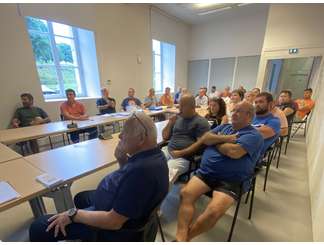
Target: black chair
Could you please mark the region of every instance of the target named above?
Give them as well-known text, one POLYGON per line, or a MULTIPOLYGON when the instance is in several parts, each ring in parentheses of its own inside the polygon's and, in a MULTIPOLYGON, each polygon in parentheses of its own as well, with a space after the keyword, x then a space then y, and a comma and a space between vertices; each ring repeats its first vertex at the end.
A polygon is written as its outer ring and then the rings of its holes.
POLYGON ((277 156, 276 168, 280 167, 279 166, 280 159, 281 155, 282 147, 284 139, 288 137, 288 135, 284 136, 280 136, 278 140, 275 145, 275 149, 274 158, 275 160, 277 156))
POLYGON ((296 129, 294 131, 291 136, 292 139, 298 131, 302 126, 303 124, 304 126, 304 137, 306 136, 306 132, 307 122, 309 115, 308 113, 303 120, 299 121, 293 121, 292 125, 296 124, 298 125, 296 129))
MULTIPOLYGON (((263 158, 262 160, 261 158, 262 165, 266 167, 266 170, 264 182, 263 191, 266 191, 267 180, 268 178, 270 168, 274 155, 276 149, 275 145, 277 144, 275 143, 273 143, 267 150, 263 158), (264 158, 266 159, 264 162, 264 158)), ((259 167, 258 165, 259 170, 261 169, 259 164, 259 167)))
POLYGON ((192 156, 191 156, 188 158, 189 162, 189 166, 187 171, 184 173, 178 176, 177 180, 175 181, 178 182, 187 183, 190 179, 191 178, 191 174, 197 170, 199 168, 202 156, 201 154, 196 154, 192 156))
MULTIPOLYGON (((151 213, 146 223, 141 226, 142 227, 131 229, 133 228, 122 228, 119 230, 113 232, 117 232, 115 233, 121 232, 121 233, 125 232, 138 233, 139 237, 139 239, 131 242, 153 242, 155 241, 158 230, 159 230, 161 236, 161 240, 165 243, 165 239, 164 235, 160 221, 158 214, 159 207, 156 207, 151 213)), ((105 242, 105 238, 104 237, 100 230, 98 231, 97 231, 95 236, 94 238, 94 242, 105 242)))

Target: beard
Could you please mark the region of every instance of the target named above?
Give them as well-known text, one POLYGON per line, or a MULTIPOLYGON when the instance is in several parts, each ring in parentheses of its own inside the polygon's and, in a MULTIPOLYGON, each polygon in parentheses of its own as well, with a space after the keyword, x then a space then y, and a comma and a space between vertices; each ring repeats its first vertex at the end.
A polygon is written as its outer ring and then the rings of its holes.
POLYGON ((267 113, 269 111, 267 109, 263 109, 259 108, 261 109, 256 109, 256 115, 262 115, 267 113))

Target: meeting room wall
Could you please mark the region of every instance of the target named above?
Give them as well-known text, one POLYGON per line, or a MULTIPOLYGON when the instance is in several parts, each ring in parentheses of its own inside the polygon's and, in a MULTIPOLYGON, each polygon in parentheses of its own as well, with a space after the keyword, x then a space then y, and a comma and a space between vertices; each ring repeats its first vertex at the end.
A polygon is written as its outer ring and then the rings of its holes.
POLYGON ((231 57, 244 56, 252 56, 261 54, 267 19, 269 4, 253 4, 226 11, 219 12, 216 16, 212 17, 201 23, 193 25, 190 37, 190 51, 189 60, 231 57))
MULTIPOLYGON (((45 102, 42 93, 35 64, 32 48, 26 28, 24 16, 32 16, 46 19, 90 30, 95 33, 96 48, 99 73, 101 85, 110 87, 112 97, 117 99, 118 108, 123 98, 127 96, 128 87, 134 87, 136 91, 136 96, 142 100, 147 93, 148 88, 152 87, 152 48, 151 31, 155 33, 154 29, 156 25, 151 26, 150 15, 150 5, 146 4, 18 4, 0 4, 0 30, 1 34, 0 43, 0 50, 3 60, 0 69, 0 81, 3 88, 0 92, 1 101, 0 106, 1 115, 0 122, 0 128, 6 128, 15 109, 19 104, 20 100, 19 95, 24 92, 29 92, 33 94, 35 99, 35 104, 47 111, 52 120, 59 120, 59 106, 63 101, 45 102), (110 79, 110 84, 105 82, 110 79)), ((186 48, 182 48, 184 38, 179 40, 174 37, 177 33, 184 33, 183 29, 188 28, 179 24, 173 27, 173 22, 166 20, 161 28, 171 29, 168 38, 173 36, 180 53, 177 57, 177 66, 176 73, 177 81, 186 82, 186 76, 187 72, 183 66, 187 62, 186 53, 186 48)), ((97 111, 95 104, 96 98, 82 99, 90 115, 95 115, 97 111)))
POLYGON ((187 24, 174 17, 169 15, 154 7, 151 7, 151 32, 152 38, 161 41, 171 43, 176 45, 176 67, 175 80, 176 84, 175 88, 179 87, 187 87, 187 62, 188 58, 189 46, 190 26, 187 24))
MULTIPOLYGON (((111 80, 111 95, 117 99, 119 105, 122 98, 126 96, 128 87, 134 87, 137 91, 137 95, 141 98, 146 94, 146 88, 150 87, 152 70, 151 59, 151 44, 149 32, 149 7, 145 5, 107 4, 94 5, 86 4, 0 4, 0 10, 1 52, 3 59, 0 75, 1 83, 6 89, 2 89, 0 93, 1 101, 1 128, 6 127, 20 99, 19 95, 23 92, 31 92, 35 98, 35 103, 45 109, 53 120, 59 120, 59 106, 61 102, 45 102, 41 90, 36 69, 31 45, 27 32, 23 16, 34 16, 95 31, 97 55, 100 77, 101 81, 111 80), (141 55, 142 63, 137 64, 137 55, 141 55)), ((95 115, 97 111, 94 98, 83 100, 90 115, 95 115)))
MULTIPOLYGON (((261 88, 265 84, 266 68, 267 59, 278 58, 307 57, 312 56, 324 56, 324 32, 322 26, 324 22, 324 4, 272 4, 269 10, 269 14, 263 49, 261 57, 258 75, 258 83, 261 88), (298 48, 299 52, 294 55, 288 55, 288 48, 298 48)), ((324 103, 321 99, 324 95, 324 65, 323 58, 320 65, 321 73, 317 73, 313 80, 312 87, 314 91, 313 97, 316 102, 315 108, 310 118, 307 136, 306 138, 309 185, 311 201, 312 223, 313 237, 314 241, 323 241, 324 237, 323 230, 324 222, 322 218, 324 215, 324 173, 323 160, 324 156, 323 152, 324 144, 324 126, 323 122, 324 118, 324 103)))
MULTIPOLYGON (((194 24, 191 29, 190 40, 189 68, 196 64, 198 66, 192 68, 195 70, 202 66, 198 63, 208 59, 210 65, 207 74, 202 75, 196 82, 194 77, 188 77, 188 87, 194 89, 202 84, 210 89, 215 84, 218 90, 223 90, 226 85, 235 88, 242 85, 248 89, 255 87, 260 55, 262 50, 263 41, 266 25, 269 4, 254 4, 249 6, 244 6, 228 11, 224 11, 213 17, 211 17, 202 23, 194 24), (207 76, 209 78, 203 82, 198 82, 207 76)), ((189 76, 194 71, 188 71, 189 76)))

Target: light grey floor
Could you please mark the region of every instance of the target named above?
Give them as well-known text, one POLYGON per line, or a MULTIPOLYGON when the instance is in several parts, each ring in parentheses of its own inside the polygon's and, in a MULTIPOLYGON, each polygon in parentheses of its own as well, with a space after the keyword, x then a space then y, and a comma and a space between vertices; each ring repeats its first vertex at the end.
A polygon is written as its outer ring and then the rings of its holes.
MULTIPOLYGON (((289 145, 287 155, 282 155, 279 170, 272 166, 269 175, 267 192, 262 192, 263 180, 263 172, 258 176, 253 216, 251 221, 247 220, 248 212, 248 205, 242 203, 232 241, 236 241, 275 242, 279 241, 292 242, 313 241, 312 236, 310 201, 308 183, 308 177, 305 149, 304 137, 296 135, 289 145)), ((32 214, 28 204, 24 203, 4 212, 0 213, 0 240, 5 241, 28 241, 28 228, 32 220, 32 214)), ((173 240, 176 230, 177 219, 176 219, 179 200, 178 195, 180 187, 178 184, 172 188, 162 208, 162 225, 168 241, 173 240)), ((228 212, 218 223, 214 228, 207 233, 198 237, 193 241, 226 241, 235 208, 231 208, 228 212)), ((74 183, 72 187, 73 194, 80 191, 95 188, 103 176, 114 169, 103 170, 74 183)), ((197 213, 204 209, 208 202, 208 198, 202 197, 197 204, 197 213)), ((50 200, 46 200, 46 204, 48 212, 54 212, 54 208, 53 204, 50 200)), ((156 240, 160 240, 159 234, 156 240)))

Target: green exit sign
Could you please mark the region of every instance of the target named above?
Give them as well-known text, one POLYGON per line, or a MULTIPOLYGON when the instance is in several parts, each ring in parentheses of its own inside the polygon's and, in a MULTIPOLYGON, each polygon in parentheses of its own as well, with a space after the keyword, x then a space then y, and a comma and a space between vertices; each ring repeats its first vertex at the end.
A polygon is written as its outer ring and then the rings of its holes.
POLYGON ((296 48, 291 48, 293 49, 289 49, 289 54, 297 54, 298 53, 298 49, 296 48))

